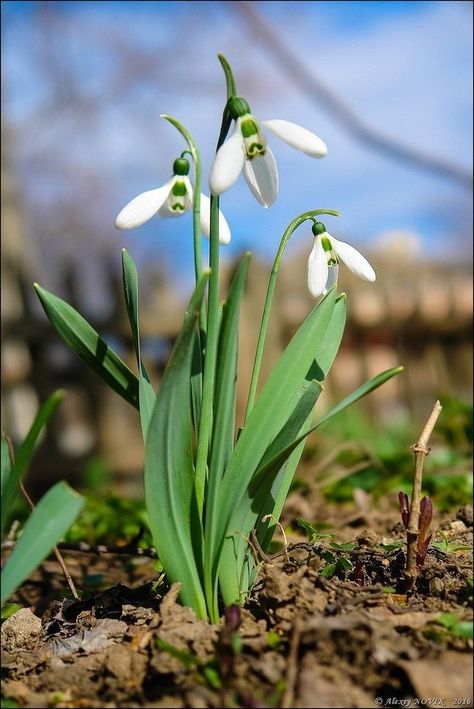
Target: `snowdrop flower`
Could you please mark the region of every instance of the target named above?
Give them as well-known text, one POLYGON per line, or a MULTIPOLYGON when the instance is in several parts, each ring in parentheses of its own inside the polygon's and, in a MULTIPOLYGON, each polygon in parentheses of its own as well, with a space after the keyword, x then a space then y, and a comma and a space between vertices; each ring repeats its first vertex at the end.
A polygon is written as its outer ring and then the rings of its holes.
POLYGON ((233 98, 229 104, 229 112, 235 123, 234 133, 217 151, 211 170, 210 179, 210 189, 213 194, 218 195, 230 188, 236 181, 242 171, 253 194, 259 203, 265 207, 271 206, 277 196, 279 184, 277 168, 273 154, 267 144, 263 127, 269 130, 293 147, 312 157, 324 157, 327 153, 327 146, 318 136, 297 124, 283 120, 276 119, 259 122, 251 113, 248 103, 243 98, 233 98))
MULTIPOLYGON (((127 204, 120 212, 115 221, 116 227, 120 229, 130 229, 140 226, 157 214, 163 217, 177 217, 188 211, 192 210, 193 204, 193 187, 188 177, 190 163, 186 158, 180 157, 173 162, 173 177, 161 187, 141 193, 127 204)), ((210 234, 210 200, 206 195, 201 194, 201 230, 207 238, 210 234)), ((229 226, 223 214, 219 211, 219 240, 221 244, 228 244, 232 238, 229 226)))
POLYGON ((313 247, 308 260, 308 288, 311 295, 315 298, 325 294, 338 280, 339 261, 343 261, 350 270, 362 279, 372 282, 376 280, 376 275, 372 267, 368 262, 355 248, 344 242, 338 240, 327 233, 325 225, 321 222, 314 222, 312 230, 315 237, 313 247))

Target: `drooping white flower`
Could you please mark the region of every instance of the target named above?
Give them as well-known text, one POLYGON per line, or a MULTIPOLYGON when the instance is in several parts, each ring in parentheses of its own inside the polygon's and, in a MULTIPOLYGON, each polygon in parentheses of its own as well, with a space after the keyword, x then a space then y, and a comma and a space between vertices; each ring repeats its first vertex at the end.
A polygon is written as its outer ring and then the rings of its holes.
POLYGON ((247 182, 254 196, 263 207, 270 207, 278 193, 279 184, 277 168, 273 154, 269 147, 262 127, 266 128, 293 147, 312 157, 322 158, 327 154, 327 148, 323 140, 310 131, 294 123, 278 119, 259 121, 251 114, 248 103, 243 98, 234 98, 229 105, 229 112, 235 123, 234 133, 217 151, 210 173, 210 188, 212 193, 218 195, 230 188, 236 181, 242 171, 247 182))
MULTIPOLYGON (((120 229, 131 229, 140 226, 157 214, 162 217, 177 217, 193 209, 193 187, 188 177, 189 167, 189 161, 182 157, 174 161, 173 168, 173 177, 162 186, 142 193, 130 201, 120 212, 115 221, 116 227, 120 229)), ((200 226, 203 233, 207 238, 210 234, 210 200, 206 195, 201 194, 200 226)), ((223 214, 219 211, 219 240, 221 244, 228 244, 232 238, 229 226, 223 214)))
POLYGON ((325 294, 338 280, 339 261, 343 261, 354 274, 363 279, 372 282, 376 280, 376 274, 369 262, 352 246, 335 238, 328 233, 325 226, 321 221, 313 224, 312 230, 315 237, 313 247, 308 260, 308 288, 311 295, 316 298, 325 294))

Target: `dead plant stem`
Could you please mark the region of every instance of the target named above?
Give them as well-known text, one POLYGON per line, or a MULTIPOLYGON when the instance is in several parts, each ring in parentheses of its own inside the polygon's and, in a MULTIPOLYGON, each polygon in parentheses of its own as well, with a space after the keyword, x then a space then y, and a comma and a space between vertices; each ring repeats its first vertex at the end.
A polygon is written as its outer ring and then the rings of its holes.
POLYGON ((415 468, 413 485, 411 498, 409 523, 407 530, 407 552, 406 573, 405 571, 407 590, 410 590, 414 585, 417 575, 417 553, 419 530, 420 503, 424 460, 430 451, 428 443, 433 430, 442 409, 440 402, 436 401, 433 409, 425 425, 417 443, 410 447, 415 457, 415 468))

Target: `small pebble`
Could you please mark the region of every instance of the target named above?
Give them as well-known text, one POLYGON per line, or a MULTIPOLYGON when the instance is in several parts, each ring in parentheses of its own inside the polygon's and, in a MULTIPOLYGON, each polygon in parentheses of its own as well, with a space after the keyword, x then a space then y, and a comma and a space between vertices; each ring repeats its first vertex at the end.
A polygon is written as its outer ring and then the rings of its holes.
POLYGON ((42 624, 41 619, 34 615, 29 608, 22 608, 4 621, 1 627, 1 633, 2 649, 8 652, 16 649, 33 647, 41 634, 42 628, 42 624))
POLYGON ((436 577, 429 580, 429 589, 430 593, 434 596, 440 596, 444 594, 445 587, 441 578, 436 577))

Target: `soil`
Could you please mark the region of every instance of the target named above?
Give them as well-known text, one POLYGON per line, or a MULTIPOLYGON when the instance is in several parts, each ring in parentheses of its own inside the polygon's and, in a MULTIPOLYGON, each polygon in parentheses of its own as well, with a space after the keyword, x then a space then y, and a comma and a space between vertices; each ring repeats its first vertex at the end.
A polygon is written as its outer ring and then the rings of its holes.
MULTIPOLYGON (((472 583, 471 551, 465 549, 443 553, 430 548, 413 593, 403 592, 404 547, 399 543, 404 531, 396 521, 392 501, 374 517, 361 497, 357 512, 325 509, 325 519, 332 521, 335 538, 321 536, 309 544, 302 535, 291 537, 289 546, 262 564, 259 579, 244 609, 231 608, 217 626, 208 624, 177 603, 179 588, 158 580, 153 560, 116 555, 95 557, 69 552, 64 558, 84 600, 64 599, 65 582, 55 561, 47 561, 19 591, 13 600, 26 606, 3 623, 3 696, 23 707, 269 707, 472 706, 471 643, 464 621, 471 621, 472 583)), ((467 507, 438 524, 453 546, 472 545, 472 508, 467 507)), ((297 495, 288 499, 285 523, 308 512, 297 495)))

